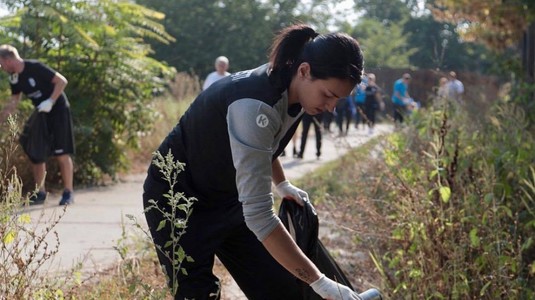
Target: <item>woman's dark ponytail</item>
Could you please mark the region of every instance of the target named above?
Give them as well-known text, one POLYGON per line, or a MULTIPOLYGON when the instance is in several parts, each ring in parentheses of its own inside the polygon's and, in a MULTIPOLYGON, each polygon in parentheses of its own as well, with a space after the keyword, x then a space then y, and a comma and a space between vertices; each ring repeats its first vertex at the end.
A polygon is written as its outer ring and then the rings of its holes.
POLYGON ((305 44, 319 35, 315 31, 315 30, 308 26, 303 24, 296 24, 283 29, 275 38, 271 48, 269 59, 272 70, 279 71, 291 68, 292 64, 298 60, 300 56, 305 44))
POLYGON ((305 62, 309 64, 311 69, 311 74, 314 78, 319 79, 337 78, 350 81, 355 84, 359 83, 361 79, 364 61, 360 47, 357 41, 349 35, 342 33, 332 33, 324 35, 319 35, 310 27, 306 25, 301 24, 288 27, 284 29, 276 36, 272 45, 269 60, 272 71, 270 77, 275 80, 275 84, 282 87, 287 87, 292 77, 301 63, 305 62))

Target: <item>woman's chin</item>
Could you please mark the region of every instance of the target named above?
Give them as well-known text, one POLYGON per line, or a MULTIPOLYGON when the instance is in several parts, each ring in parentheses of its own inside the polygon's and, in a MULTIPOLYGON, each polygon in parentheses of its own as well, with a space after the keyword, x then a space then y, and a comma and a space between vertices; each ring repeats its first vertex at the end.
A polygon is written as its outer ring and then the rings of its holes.
POLYGON ((323 110, 318 108, 308 108, 310 109, 305 109, 305 112, 310 115, 317 115, 323 112, 323 110))

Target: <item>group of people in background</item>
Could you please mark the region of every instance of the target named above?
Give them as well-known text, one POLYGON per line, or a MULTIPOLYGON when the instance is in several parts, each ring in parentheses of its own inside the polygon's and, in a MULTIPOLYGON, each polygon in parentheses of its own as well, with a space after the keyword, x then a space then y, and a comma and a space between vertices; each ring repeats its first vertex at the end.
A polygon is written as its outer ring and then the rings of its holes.
MULTIPOLYGON (((65 188, 60 204, 69 204, 73 202, 73 167, 71 156, 74 152, 74 139, 72 133, 72 124, 68 101, 63 91, 67 81, 60 73, 37 61, 22 59, 15 48, 9 45, 2 45, 0 51, 0 60, 2 69, 10 74, 10 82, 13 94, 12 99, 1 114, 5 115, 12 112, 24 93, 31 98, 38 112, 47 114, 50 132, 53 137, 51 155, 55 155, 59 162, 65 188), (57 118, 60 110, 62 117, 57 118)), ((363 75, 361 83, 357 84, 349 96, 339 99, 333 112, 326 111, 320 114, 314 115, 304 114, 302 119, 300 145, 297 146, 298 134, 292 138, 293 146, 293 156, 297 158, 303 158, 310 127, 314 128, 316 139, 316 156, 319 160, 321 155, 322 131, 331 132, 331 124, 334 119, 338 128, 339 136, 347 135, 352 121, 357 130, 360 125, 372 135, 377 112, 385 110, 384 91, 376 84, 376 75, 372 73, 363 75)), ((393 91, 391 96, 393 117, 396 124, 401 124, 404 120, 404 116, 419 108, 419 103, 412 98, 409 93, 409 85, 412 79, 410 73, 405 73, 393 84, 393 91)), ((446 99, 451 99, 462 105, 464 89, 464 85, 457 77, 455 72, 451 71, 445 76, 440 78, 435 100, 440 101, 446 99)), ((39 204, 43 203, 47 195, 44 183, 46 168, 45 162, 32 160, 32 167, 38 190, 30 199, 32 204, 39 204)), ((214 64, 215 70, 206 77, 203 83, 203 91, 215 82, 230 75, 229 70, 229 59, 224 56, 218 56, 214 64)))
MULTIPOLYGON (((362 123, 363 129, 368 129, 368 134, 373 134, 373 129, 375 125, 377 112, 386 109, 383 100, 384 93, 376 83, 376 74, 370 73, 364 75, 361 83, 355 86, 353 90, 349 96, 338 99, 337 104, 333 112, 326 111, 320 114, 314 115, 304 114, 301 121, 301 128, 300 147, 297 147, 296 142, 299 138, 295 134, 293 138, 293 157, 301 160, 304 156, 304 152, 308 138, 308 133, 311 125, 314 127, 316 144, 316 157, 318 160, 321 156, 322 132, 331 132, 331 124, 334 119, 339 131, 339 136, 346 136, 353 121, 357 130, 362 123)), ((283 156, 287 155, 285 151, 281 155, 283 156)))
MULTIPOLYGON (((292 139, 293 143, 293 157, 302 160, 308 137, 309 128, 313 125, 316 139, 316 156, 319 160, 321 154, 322 132, 331 132, 331 124, 334 119, 340 136, 346 136, 353 121, 355 129, 359 129, 360 125, 364 129, 368 128, 368 133, 372 135, 376 119, 377 112, 384 111, 386 106, 384 99, 387 95, 376 83, 376 74, 368 73, 363 76, 361 83, 357 85, 349 96, 339 99, 333 112, 327 111, 317 115, 309 115, 305 113, 302 120, 302 128, 300 140, 296 133, 292 139), (299 148, 295 141, 301 140, 299 148)), ((409 95, 409 87, 412 77, 409 73, 404 73, 399 79, 394 82, 391 99, 392 103, 392 114, 395 124, 399 126, 407 115, 420 108, 421 104, 409 95)), ((464 93, 464 85, 457 77, 456 72, 450 71, 445 78, 441 76, 435 99, 439 100, 450 99, 462 105, 462 97, 464 93)), ((286 155, 285 150, 282 155, 286 155)))
MULTIPOLYGON (((326 112, 313 116, 305 114, 302 120, 301 146, 297 148, 297 134, 293 139, 293 157, 302 158, 306 144, 309 128, 313 125, 316 137, 317 158, 321 157, 321 149, 322 129, 331 133, 331 124, 334 119, 341 137, 347 134, 353 121, 356 130, 361 123, 364 129, 368 128, 369 134, 373 134, 373 128, 376 121, 376 115, 378 111, 384 111, 386 106, 383 99, 386 95, 376 82, 376 74, 368 73, 363 76, 361 83, 356 86, 349 97, 340 98, 333 112, 326 112)), ((409 93, 409 85, 412 79, 410 73, 405 73, 394 83, 391 99, 393 108, 392 113, 395 124, 403 123, 404 117, 420 107, 420 103, 413 99, 409 93)), ((450 71, 446 76, 440 78, 435 100, 451 99, 462 105, 462 96, 464 92, 464 86, 454 71, 450 71)), ((215 70, 207 76, 203 84, 203 91, 216 81, 229 75, 229 59, 224 56, 218 56, 215 61, 215 70)))
MULTIPOLYGON (((408 73, 404 73, 400 79, 396 80, 394 84, 392 98, 394 123, 398 125, 404 122, 404 116, 420 108, 420 103, 414 100, 409 93, 409 84, 412 79, 411 75, 408 73)), ((454 101, 458 104, 463 104, 464 85, 457 77, 456 73, 454 71, 450 71, 447 76, 439 78, 439 83, 437 91, 433 101, 438 103, 449 100, 454 101)))

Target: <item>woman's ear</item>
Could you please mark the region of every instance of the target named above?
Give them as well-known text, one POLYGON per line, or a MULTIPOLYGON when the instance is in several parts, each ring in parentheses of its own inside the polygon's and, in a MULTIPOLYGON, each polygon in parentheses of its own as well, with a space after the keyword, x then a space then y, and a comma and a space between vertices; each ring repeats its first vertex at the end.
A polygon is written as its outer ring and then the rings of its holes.
POLYGON ((310 76, 310 67, 309 63, 305 62, 304 62, 300 64, 298 68, 297 73, 300 78, 309 78, 310 76))

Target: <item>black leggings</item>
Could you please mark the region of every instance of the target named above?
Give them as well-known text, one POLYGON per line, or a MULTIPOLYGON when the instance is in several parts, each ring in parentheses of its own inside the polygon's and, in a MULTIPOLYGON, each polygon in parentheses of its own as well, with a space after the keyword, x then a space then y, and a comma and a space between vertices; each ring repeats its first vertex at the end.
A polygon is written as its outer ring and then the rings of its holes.
MULTIPOLYGON (((203 199, 199 199, 193 206, 193 212, 188 221, 186 232, 181 238, 180 243, 186 254, 193 258, 194 262, 185 262, 182 267, 186 268, 187 276, 179 272, 176 280, 179 287, 174 299, 219 299, 218 288, 219 281, 212 271, 215 254, 219 258, 245 294, 248 299, 298 299, 302 298, 297 279, 276 262, 256 237, 246 226, 243 218, 242 205, 238 201, 225 207, 202 207, 203 199)), ((144 184, 143 202, 146 209, 149 205, 149 199, 154 199, 159 207, 165 211, 169 211, 168 200, 161 195, 169 190, 168 186, 158 178, 156 167, 151 166, 144 184)), ((151 234, 156 245, 163 247, 170 238, 171 229, 169 223, 157 232, 162 216, 156 209, 151 209, 145 213, 151 234)), ((172 265, 168 258, 158 251, 158 257, 160 262, 170 276, 170 288, 174 279, 172 275, 172 265)))

